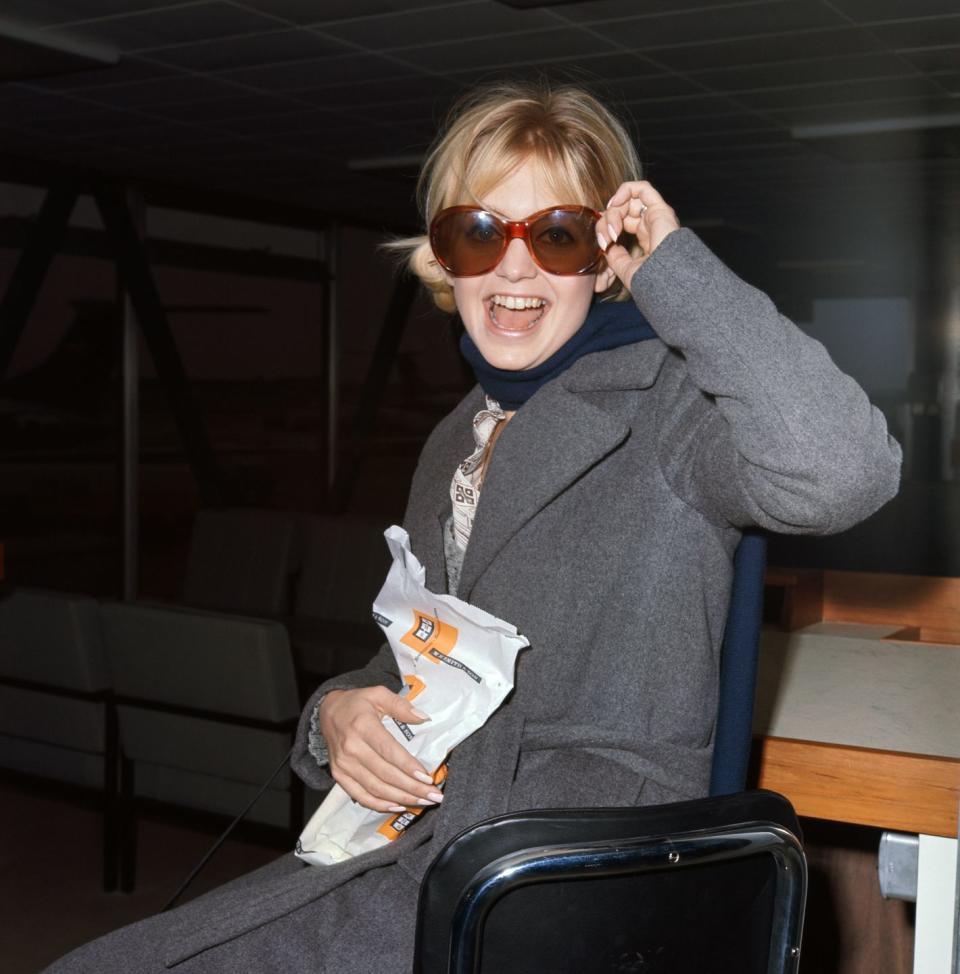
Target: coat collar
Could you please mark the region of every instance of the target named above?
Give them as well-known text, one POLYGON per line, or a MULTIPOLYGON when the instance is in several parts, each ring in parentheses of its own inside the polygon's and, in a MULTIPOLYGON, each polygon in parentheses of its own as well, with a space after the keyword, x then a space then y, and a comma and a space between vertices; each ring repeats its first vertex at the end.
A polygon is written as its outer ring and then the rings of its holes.
MULTIPOLYGON (((630 433, 627 422, 581 396, 583 392, 643 389, 653 385, 668 351, 657 338, 610 351, 590 354, 579 360, 558 379, 545 385, 515 414, 499 438, 484 483, 471 538, 466 551, 460 581, 459 596, 468 602, 473 588, 500 550, 528 521, 584 473, 622 443, 630 433)), ((479 404, 483 402, 478 390, 474 390, 479 404)))

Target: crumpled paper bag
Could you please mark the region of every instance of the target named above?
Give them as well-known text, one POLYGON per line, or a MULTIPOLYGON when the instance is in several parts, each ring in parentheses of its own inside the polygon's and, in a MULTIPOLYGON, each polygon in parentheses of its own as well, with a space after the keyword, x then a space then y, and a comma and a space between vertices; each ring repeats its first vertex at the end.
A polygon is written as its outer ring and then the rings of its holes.
MULTIPOLYGON (((401 527, 391 526, 384 534, 394 560, 373 608, 374 618, 383 630, 395 656, 407 697, 432 719, 413 726, 386 716, 383 721, 386 730, 413 754, 433 776, 436 786, 442 788, 448 771, 443 762, 450 750, 479 728, 499 706, 513 687, 516 656, 529 643, 512 625, 451 595, 431 593, 425 586, 425 570, 410 549, 409 537, 401 527)), ((380 813, 354 803, 340 786, 336 784, 307 824, 297 842, 296 856, 317 866, 335 863, 383 846, 399 837, 426 808, 414 805, 402 813, 380 813)))

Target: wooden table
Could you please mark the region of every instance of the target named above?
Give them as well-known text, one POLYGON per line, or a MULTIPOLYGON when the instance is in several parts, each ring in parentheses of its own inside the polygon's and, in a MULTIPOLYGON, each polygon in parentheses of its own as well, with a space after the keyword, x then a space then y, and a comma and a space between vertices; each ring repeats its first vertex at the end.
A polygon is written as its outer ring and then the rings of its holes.
POLYGON ((915 970, 919 974, 947 974, 951 971, 960 775, 960 645, 924 643, 889 637, 903 630, 896 625, 826 621, 791 632, 765 631, 762 640, 754 730, 759 751, 758 784, 786 795, 801 815, 920 834, 915 970))

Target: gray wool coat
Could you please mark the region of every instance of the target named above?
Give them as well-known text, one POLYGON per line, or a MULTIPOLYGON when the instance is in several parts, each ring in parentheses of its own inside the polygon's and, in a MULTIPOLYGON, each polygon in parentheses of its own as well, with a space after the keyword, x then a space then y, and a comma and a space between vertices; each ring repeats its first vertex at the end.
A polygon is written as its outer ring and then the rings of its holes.
MULTIPOLYGON (((897 492, 901 450, 860 387, 835 367, 823 347, 778 314, 769 299, 734 276, 688 229, 669 235, 632 279, 632 295, 660 338, 585 356, 534 395, 506 426, 493 453, 460 579, 459 596, 516 625, 532 645, 520 654, 514 693, 488 723, 451 753, 445 800, 389 847, 332 867, 303 866, 291 856, 168 914, 125 929, 72 955, 56 970, 315 971, 399 973, 409 970, 418 881, 444 843, 472 822, 519 807, 644 805, 699 796, 707 791, 716 710, 717 664, 731 581, 731 560, 743 527, 758 525, 776 532, 823 534, 840 531, 868 516, 897 492)), ((433 590, 446 590, 442 527, 450 513, 449 486, 454 466, 473 450, 471 419, 484 400, 478 387, 432 432, 414 477, 404 524, 433 590)), ((320 696, 331 689, 400 683, 386 648, 363 670, 333 679, 320 688, 303 713, 294 766, 310 787, 325 788, 332 782, 307 749, 308 720, 320 696)))

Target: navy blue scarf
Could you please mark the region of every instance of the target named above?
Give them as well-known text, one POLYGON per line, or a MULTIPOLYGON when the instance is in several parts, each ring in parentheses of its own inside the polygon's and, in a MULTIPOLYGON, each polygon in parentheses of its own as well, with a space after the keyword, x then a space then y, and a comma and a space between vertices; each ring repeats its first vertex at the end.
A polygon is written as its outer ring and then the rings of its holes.
POLYGON ((567 342, 543 363, 531 369, 515 371, 496 368, 488 364, 466 331, 461 338, 460 348, 482 388, 506 410, 514 411, 524 403, 544 384, 562 373, 583 355, 611 349, 656 337, 654 329, 630 300, 623 302, 594 302, 582 326, 567 342))

